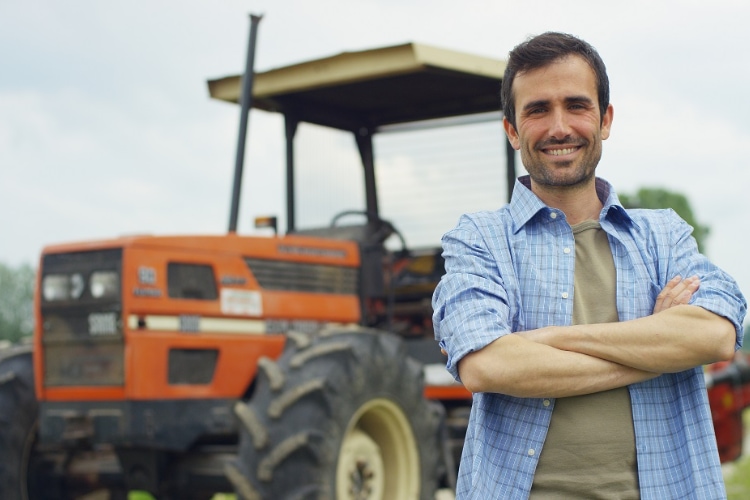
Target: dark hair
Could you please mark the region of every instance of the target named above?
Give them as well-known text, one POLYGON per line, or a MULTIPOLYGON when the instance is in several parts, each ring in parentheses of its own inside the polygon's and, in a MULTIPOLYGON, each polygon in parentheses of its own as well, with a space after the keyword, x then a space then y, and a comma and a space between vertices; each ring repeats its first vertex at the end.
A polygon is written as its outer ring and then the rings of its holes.
POLYGON ((609 105, 609 82, 604 63, 595 48, 586 42, 572 35, 555 32, 547 32, 540 35, 533 37, 518 45, 510 52, 501 87, 501 99, 504 115, 512 125, 516 128, 515 102, 512 87, 515 78, 518 73, 537 69, 570 55, 577 55, 583 58, 591 67, 595 74, 597 86, 599 107, 602 120, 609 105))

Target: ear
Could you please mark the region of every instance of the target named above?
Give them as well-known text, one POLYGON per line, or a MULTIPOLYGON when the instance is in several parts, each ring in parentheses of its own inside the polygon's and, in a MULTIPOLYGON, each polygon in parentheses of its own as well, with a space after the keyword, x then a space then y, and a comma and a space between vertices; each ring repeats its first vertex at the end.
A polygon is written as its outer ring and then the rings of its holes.
POLYGON ((608 107, 602 120, 601 130, 601 134, 602 140, 606 140, 610 136, 611 127, 613 119, 613 107, 611 103, 608 107))
POLYGON ((506 134, 510 143, 515 150, 520 150, 520 140, 517 132, 514 126, 510 123, 506 117, 503 117, 503 126, 506 134))

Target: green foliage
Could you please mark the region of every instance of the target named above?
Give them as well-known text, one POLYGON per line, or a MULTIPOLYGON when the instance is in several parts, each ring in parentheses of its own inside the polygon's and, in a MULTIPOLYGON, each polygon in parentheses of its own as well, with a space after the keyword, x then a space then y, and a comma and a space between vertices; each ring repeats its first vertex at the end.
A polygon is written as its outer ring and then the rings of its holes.
POLYGON ((689 202, 687 198, 682 194, 670 191, 660 188, 642 188, 634 195, 622 194, 618 194, 620 200, 624 207, 629 208, 645 208, 650 209, 671 208, 689 224, 693 227, 693 235, 701 252, 705 252, 706 241, 710 231, 709 227, 700 223, 696 220, 689 202))
POLYGON ((33 333, 33 300, 35 272, 28 264, 13 268, 0 263, 0 340, 7 340, 13 343, 18 342, 21 338, 29 336, 33 333))

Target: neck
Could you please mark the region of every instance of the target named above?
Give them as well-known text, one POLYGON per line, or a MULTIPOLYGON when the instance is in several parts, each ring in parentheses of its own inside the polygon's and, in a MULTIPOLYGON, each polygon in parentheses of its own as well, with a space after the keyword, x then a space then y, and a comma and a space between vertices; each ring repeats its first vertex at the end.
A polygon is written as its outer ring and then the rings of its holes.
POLYGON ((532 179, 531 186, 532 192, 540 198, 547 206, 561 210, 565 215, 568 222, 571 226, 588 220, 598 220, 603 205, 599 199, 596 190, 595 181, 592 177, 591 182, 575 186, 547 186, 536 184, 532 179))

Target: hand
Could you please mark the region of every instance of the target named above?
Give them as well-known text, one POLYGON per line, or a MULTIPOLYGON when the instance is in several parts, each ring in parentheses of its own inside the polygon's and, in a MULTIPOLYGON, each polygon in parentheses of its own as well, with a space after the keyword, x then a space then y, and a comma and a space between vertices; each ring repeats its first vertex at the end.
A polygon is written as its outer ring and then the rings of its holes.
POLYGON ((698 289, 700 285, 700 280, 697 275, 684 279, 678 275, 669 281, 662 291, 657 296, 653 311, 653 315, 657 313, 678 305, 688 304, 693 295, 698 289))

